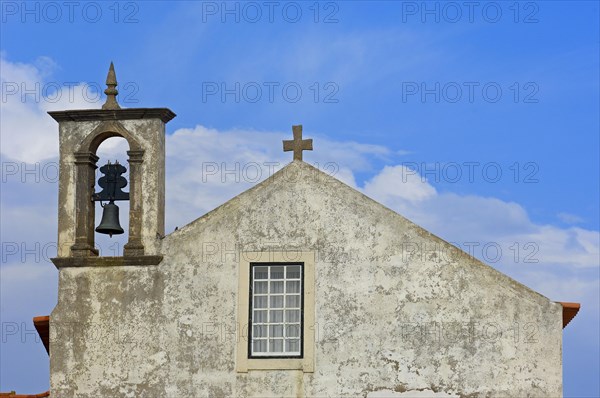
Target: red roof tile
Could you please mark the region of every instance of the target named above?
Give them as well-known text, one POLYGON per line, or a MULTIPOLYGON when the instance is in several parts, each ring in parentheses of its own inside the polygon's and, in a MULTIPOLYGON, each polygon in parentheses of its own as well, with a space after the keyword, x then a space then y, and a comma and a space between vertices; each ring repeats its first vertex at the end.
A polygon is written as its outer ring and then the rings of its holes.
POLYGON ((39 316, 33 318, 33 322, 36 329, 42 340, 44 346, 49 355, 50 348, 49 341, 49 324, 50 316, 39 316))
POLYGON ((40 398, 47 397, 51 396, 49 391, 43 393, 37 394, 31 394, 27 395, 17 394, 13 391, 12 392, 6 393, 0 393, 0 397, 21 398, 40 398))
POLYGON ((579 311, 581 306, 580 303, 564 302, 559 302, 563 307, 563 328, 565 328, 570 321, 576 316, 579 311))

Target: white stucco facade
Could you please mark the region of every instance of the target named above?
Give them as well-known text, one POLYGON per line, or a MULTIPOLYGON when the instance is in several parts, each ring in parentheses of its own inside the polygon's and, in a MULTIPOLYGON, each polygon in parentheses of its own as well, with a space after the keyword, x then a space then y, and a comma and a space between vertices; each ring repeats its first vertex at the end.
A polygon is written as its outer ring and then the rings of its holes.
POLYGON ((51 316, 51 397, 447 397, 562 397, 562 306, 546 298, 471 257, 348 186, 301 161, 294 161, 272 177, 170 235, 144 245, 164 257, 158 265, 140 266, 66 267, 60 269, 58 304, 51 316), (308 253, 314 257, 314 307, 309 309, 314 337, 309 340, 312 366, 287 369, 239 369, 239 357, 247 355, 239 339, 246 339, 244 325, 239 325, 240 275, 246 253, 268 253, 308 253))

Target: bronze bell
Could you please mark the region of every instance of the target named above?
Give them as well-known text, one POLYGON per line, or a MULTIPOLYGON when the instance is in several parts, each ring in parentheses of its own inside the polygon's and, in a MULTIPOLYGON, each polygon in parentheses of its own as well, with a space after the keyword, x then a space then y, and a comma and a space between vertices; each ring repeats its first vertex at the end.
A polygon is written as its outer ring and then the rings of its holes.
POLYGON ((103 206, 103 214, 102 219, 99 226, 95 230, 96 232, 104 234, 108 234, 111 238, 114 233, 116 235, 125 233, 120 225, 119 220, 119 209, 117 205, 116 206, 112 200, 109 203, 103 206))

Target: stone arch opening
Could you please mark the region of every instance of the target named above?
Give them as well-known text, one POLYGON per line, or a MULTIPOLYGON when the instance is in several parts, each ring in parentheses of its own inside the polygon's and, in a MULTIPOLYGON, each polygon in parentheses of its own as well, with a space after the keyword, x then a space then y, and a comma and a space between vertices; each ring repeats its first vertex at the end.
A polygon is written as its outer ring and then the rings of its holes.
MULTIPOLYGON (((115 163, 119 163, 128 170, 122 175, 126 180, 127 184, 121 191, 129 193, 130 185, 130 170, 127 153, 129 149, 128 141, 120 135, 112 135, 104 139, 96 149, 95 153, 98 158, 96 173, 95 174, 95 184, 94 191, 97 193, 103 189, 99 184, 99 179, 104 175, 99 169, 108 162, 115 163)), ((119 215, 118 220, 125 233, 111 236, 95 231, 95 247, 98 251, 100 256, 106 257, 111 256, 123 256, 123 248, 127 242, 129 234, 129 213, 130 207, 128 199, 114 202, 118 207, 119 215)), ((95 218, 95 226, 98 227, 102 219, 104 209, 101 205, 105 205, 109 202, 103 201, 96 201, 94 206, 95 218)))
POLYGON ((76 174, 77 181, 76 188, 77 215, 76 230, 76 241, 72 248, 72 255, 77 256, 103 256, 110 255, 114 256, 127 255, 139 256, 144 254, 144 250, 141 240, 141 199, 139 188, 141 181, 141 163, 143 162, 144 152, 135 137, 120 123, 116 121, 106 121, 101 123, 84 139, 75 154, 76 174), (98 178, 102 176, 99 170, 106 162, 99 163, 99 150, 102 144, 116 138, 121 138, 127 145, 129 150, 124 151, 128 156, 121 158, 122 165, 127 168, 127 180, 129 196, 129 200, 119 215, 120 220, 125 220, 123 227, 127 231, 124 235, 127 239, 126 243, 116 245, 112 242, 108 242, 103 238, 99 238, 102 244, 96 245, 96 237, 100 235, 95 232, 96 220, 101 220, 102 208, 91 198, 97 190, 98 178), (106 246, 103 251, 102 245, 106 246))

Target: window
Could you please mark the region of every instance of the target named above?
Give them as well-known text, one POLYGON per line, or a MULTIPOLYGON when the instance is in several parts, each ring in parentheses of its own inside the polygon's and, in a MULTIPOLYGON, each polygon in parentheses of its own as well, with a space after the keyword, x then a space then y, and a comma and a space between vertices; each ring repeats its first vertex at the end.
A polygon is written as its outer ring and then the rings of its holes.
POLYGON ((301 370, 305 372, 314 372, 315 333, 315 252, 292 251, 288 252, 265 251, 267 252, 241 252, 238 273, 238 310, 237 316, 240 333, 236 347, 236 370, 243 373, 251 370, 301 370))
POLYGON ((278 357, 282 358, 291 357, 303 357, 302 342, 303 306, 303 263, 251 263, 249 331, 249 357, 278 357))

